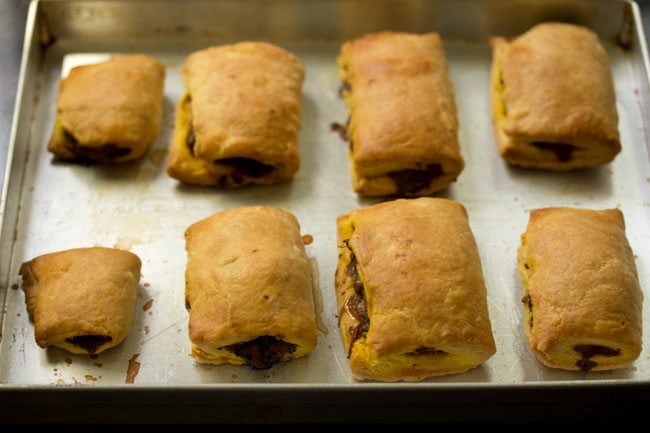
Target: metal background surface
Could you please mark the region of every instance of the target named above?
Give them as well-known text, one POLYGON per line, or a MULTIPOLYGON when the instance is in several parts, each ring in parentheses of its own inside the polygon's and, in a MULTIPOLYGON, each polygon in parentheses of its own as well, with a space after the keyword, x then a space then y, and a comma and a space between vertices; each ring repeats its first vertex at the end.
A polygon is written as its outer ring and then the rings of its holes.
POLYGON ((19 399, 48 388, 48 398, 75 390, 94 390, 93 396, 113 396, 122 390, 128 359, 138 352, 141 369, 129 398, 146 391, 187 393, 197 400, 208 390, 226 395, 238 404, 253 401, 268 393, 279 403, 287 396, 316 394, 321 399, 375 398, 399 392, 404 401, 436 398, 442 390, 451 398, 469 391, 478 398, 489 390, 562 390, 571 393, 590 383, 591 397, 601 395, 595 390, 625 384, 629 394, 650 382, 649 331, 646 320, 644 345, 646 349, 634 367, 610 373, 577 374, 550 370, 538 364, 528 352, 521 334, 520 287, 513 258, 530 208, 561 204, 599 208, 620 206, 624 212, 643 287, 650 281, 648 165, 648 142, 644 127, 650 93, 638 36, 623 1, 586 2, 448 1, 320 1, 250 1, 245 9, 240 2, 40 2, 43 10, 29 44, 11 171, 2 234, 0 280, 5 301, 0 358, 0 391, 10 391, 19 399), (330 122, 345 120, 346 110, 336 94, 338 83, 335 59, 341 40, 383 28, 442 32, 451 69, 459 111, 461 148, 466 161, 465 171, 443 196, 460 200, 468 209, 481 254, 498 352, 486 365, 469 373, 412 384, 359 384, 350 378, 336 326, 332 281, 336 257, 334 216, 375 201, 360 199, 351 192, 344 144, 327 129, 330 122), (197 366, 187 354, 186 317, 182 298, 185 257, 182 235, 185 226, 220 209, 258 203, 290 208, 315 240, 307 251, 318 261, 327 335, 321 334, 318 347, 311 356, 261 373, 237 367, 197 366), (306 63, 301 140, 303 166, 292 184, 227 192, 180 186, 163 172, 164 159, 171 132, 174 106, 183 91, 177 71, 184 57, 194 49, 239 39, 263 39, 277 42, 299 55, 306 63), (610 166, 568 174, 530 172, 508 168, 498 156, 491 134, 488 87, 490 53, 484 39, 491 34, 517 35, 536 22, 550 19, 575 21, 593 27, 606 42, 613 63, 624 150, 610 166), (147 52, 159 57, 167 67, 163 132, 144 161, 113 167, 88 167, 54 162, 44 150, 52 126, 57 83, 62 71, 75 64, 97 61, 96 53, 147 52), (17 268, 21 262, 46 252, 93 244, 129 248, 143 259, 143 278, 133 332, 121 346, 93 359, 71 355, 57 349, 41 350, 33 342, 33 329, 26 316, 22 291, 9 289, 19 283, 17 268), (625 51, 615 44, 617 36, 633 44, 625 51), (153 298, 153 307, 144 312, 143 305, 153 298))

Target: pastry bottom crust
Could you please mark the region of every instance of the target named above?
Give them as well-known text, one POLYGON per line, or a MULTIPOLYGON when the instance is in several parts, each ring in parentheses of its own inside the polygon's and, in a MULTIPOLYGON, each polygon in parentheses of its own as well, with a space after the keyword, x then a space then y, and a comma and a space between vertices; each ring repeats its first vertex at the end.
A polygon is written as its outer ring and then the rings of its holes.
POLYGON ((308 354, 311 350, 303 346, 278 339, 274 341, 281 343, 281 351, 270 349, 271 354, 267 353, 264 359, 256 359, 248 357, 240 352, 238 353, 234 346, 243 345, 255 341, 244 342, 223 347, 215 347, 213 346, 192 344, 191 352, 191 356, 195 358, 197 362, 205 364, 223 364, 242 365, 249 364, 255 369, 266 369, 278 362, 283 362, 302 357, 308 354))
POLYGON ((253 184, 264 185, 286 182, 292 179, 295 171, 290 167, 279 164, 270 164, 243 156, 234 156, 214 161, 208 161, 197 158, 193 153, 193 133, 191 109, 191 97, 187 92, 181 99, 178 106, 175 123, 174 135, 167 167, 167 171, 170 176, 185 183, 226 188, 231 188, 253 184))
POLYGON ((122 162, 134 160, 142 157, 146 152, 148 148, 148 144, 143 146, 134 146, 123 143, 115 143, 95 145, 85 145, 81 144, 67 131, 63 127, 57 116, 55 123, 53 135, 48 145, 48 150, 61 160, 69 161, 90 162, 122 162))
POLYGON ((405 381, 419 381, 431 377, 461 373, 477 367, 493 354, 489 351, 479 351, 475 348, 447 346, 438 346, 434 349, 430 348, 419 353, 406 353, 381 357, 367 344, 364 338, 355 341, 349 360, 351 370, 355 378, 360 379, 388 382, 405 381))
POLYGON ((553 143, 543 139, 535 140, 526 140, 509 136, 503 131, 500 124, 496 122, 495 126, 500 155, 510 164, 523 167, 549 170, 562 171, 591 167, 608 163, 614 159, 619 150, 598 142, 572 143, 553 143))
POLYGON ((354 192, 368 196, 390 196, 409 197, 426 196, 446 188, 451 183, 455 181, 462 168, 454 167, 450 169, 441 164, 432 163, 422 167, 399 170, 376 176, 367 176, 362 174, 353 162, 351 168, 354 192))

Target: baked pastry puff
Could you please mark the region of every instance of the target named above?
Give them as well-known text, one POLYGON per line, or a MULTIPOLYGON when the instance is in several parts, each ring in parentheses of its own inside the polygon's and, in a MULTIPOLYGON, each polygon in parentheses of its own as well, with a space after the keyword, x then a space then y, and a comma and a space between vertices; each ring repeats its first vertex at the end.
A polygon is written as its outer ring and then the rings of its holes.
POLYGON ((348 106, 350 116, 346 132, 349 143, 349 155, 354 190, 362 196, 416 196, 427 195, 445 188, 458 177, 464 166, 457 138, 458 125, 452 85, 440 37, 435 33, 421 35, 395 32, 382 32, 367 35, 345 43, 342 47, 338 61, 342 83, 341 94, 348 106))
POLYGON ((304 67, 296 56, 275 45, 259 42, 242 42, 232 45, 217 46, 190 54, 182 69, 182 76, 187 89, 178 106, 173 139, 167 169, 169 175, 185 183, 227 187, 234 187, 252 184, 270 184, 289 181, 299 169, 300 161, 298 145, 298 137, 301 121, 301 88, 304 77, 304 67))
POLYGON ((488 312, 486 292, 476 243, 468 223, 466 211, 460 203, 446 199, 421 198, 410 200, 396 200, 353 211, 337 218, 339 255, 335 281, 341 334, 354 378, 382 381, 416 381, 428 377, 463 372, 478 366, 492 356, 496 351, 488 312))
POLYGON ((621 149, 619 138, 615 91, 608 56, 596 35, 586 28, 570 24, 544 23, 534 27, 526 33, 511 41, 499 37, 491 38, 493 53, 491 87, 493 120, 496 139, 501 156, 512 165, 552 170, 567 170, 593 166, 611 162, 621 149))
POLYGON ((76 354, 98 354, 122 342, 130 330, 135 306, 136 292, 140 278, 141 262, 136 255, 126 251, 108 248, 93 247, 74 249, 42 255, 22 264, 19 272, 22 278, 28 312, 34 321, 35 339, 40 347, 56 346, 76 354))
POLYGON ((275 363, 305 356, 314 348, 317 338, 316 324, 310 267, 301 236, 298 222, 292 214, 280 209, 263 206, 255 206, 224 210, 194 224, 187 229, 185 235, 188 258, 186 273, 186 306, 189 311, 189 336, 192 343, 191 354, 199 363, 249 365, 254 369, 268 369, 275 363))
POLYGON ((529 347, 539 361, 550 367, 568 370, 596 371, 620 368, 630 364, 640 355, 642 340, 642 293, 640 288, 633 254, 626 237, 623 213, 619 209, 597 210, 566 208, 546 208, 532 211, 528 226, 522 237, 518 255, 518 266, 524 289, 523 301, 525 308, 524 329, 529 347))
POLYGON ((58 159, 73 161, 120 162, 133 160, 142 157, 159 134, 162 117, 164 66, 150 56, 138 54, 113 57, 109 60, 101 63, 74 67, 66 78, 60 82, 55 124, 48 148, 58 159))

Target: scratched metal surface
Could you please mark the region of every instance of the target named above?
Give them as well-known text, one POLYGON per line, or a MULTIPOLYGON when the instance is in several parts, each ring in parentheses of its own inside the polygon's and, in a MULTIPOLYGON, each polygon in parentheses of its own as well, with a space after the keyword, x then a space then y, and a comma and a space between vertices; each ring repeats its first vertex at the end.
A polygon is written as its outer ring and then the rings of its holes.
MULTIPOLYGON (((212 43, 231 42, 228 37, 173 44, 128 42, 108 43, 70 37, 46 49, 41 69, 27 85, 38 89, 33 96, 28 139, 18 143, 11 169, 15 171, 7 200, 15 211, 5 215, 5 226, 15 220, 15 229, 8 237, 4 226, 2 252, 9 265, 0 271, 5 294, 0 349, 0 387, 44 385, 113 386, 124 384, 130 359, 137 355, 140 368, 134 382, 141 385, 276 384, 355 387, 368 385, 352 380, 337 329, 333 277, 336 264, 335 219, 338 214, 376 202, 358 197, 351 191, 345 144, 328 128, 332 121, 344 121, 348 113, 337 95, 338 81, 335 59, 342 39, 326 40, 267 38, 296 53, 306 64, 307 76, 303 91, 303 122, 300 138, 302 166, 293 183, 228 191, 182 186, 165 174, 164 167, 172 130, 175 105, 183 91, 178 69, 187 54, 212 43), (327 331, 319 334, 319 344, 310 356, 261 372, 242 367, 197 365, 188 354, 187 321, 183 295, 185 258, 183 232, 188 225, 221 209, 262 203, 289 209, 297 215, 304 234, 311 234, 315 240, 306 250, 316 260, 322 300, 321 318, 327 331), (53 124, 58 81, 72 66, 100 61, 110 53, 146 52, 162 60, 167 70, 162 134, 142 161, 117 166, 86 166, 55 162, 45 149, 53 124), (17 272, 21 262, 47 252, 92 245, 114 246, 136 252, 144 262, 132 332, 121 345, 92 359, 55 348, 44 350, 36 346, 17 272)), ((460 118, 459 136, 466 167, 456 183, 440 195, 458 200, 467 207, 480 252, 488 291, 490 312, 498 353, 481 367, 464 374, 433 379, 422 383, 390 385, 408 387, 516 385, 569 383, 575 385, 606 381, 623 382, 650 382, 650 320, 644 323, 644 351, 633 367, 609 373, 568 373, 545 368, 528 352, 522 335, 521 286, 516 273, 515 253, 531 209, 555 204, 596 208, 619 207, 625 212, 629 238, 637 257, 639 276, 646 293, 650 286, 650 170, 644 120, 648 120, 648 85, 639 47, 627 51, 607 42, 615 80, 623 150, 610 166, 571 173, 548 173, 510 169, 498 156, 492 135, 489 110, 489 47, 483 40, 471 41, 446 38, 445 42, 460 118)), ((650 312, 646 301, 644 315, 650 312)))

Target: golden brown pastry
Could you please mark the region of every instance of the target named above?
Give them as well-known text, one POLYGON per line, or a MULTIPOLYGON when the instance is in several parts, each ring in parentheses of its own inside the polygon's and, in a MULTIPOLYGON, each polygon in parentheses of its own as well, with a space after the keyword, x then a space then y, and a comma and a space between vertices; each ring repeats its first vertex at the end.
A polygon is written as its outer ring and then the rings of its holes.
POLYGON ((192 355, 198 362, 216 364, 228 363, 237 365, 248 364, 255 369, 268 369, 275 363, 305 356, 315 347, 317 336, 310 269, 296 218, 287 211, 265 206, 253 206, 221 211, 189 227, 185 234, 188 259, 186 273, 186 306, 190 312, 189 323, 189 335, 192 342, 192 355))
POLYGON ((339 260, 335 279, 341 332, 352 372, 356 378, 383 381, 413 381, 432 376, 463 372, 479 365, 496 353, 488 312, 486 293, 477 247, 468 223, 466 211, 460 203, 445 199, 420 198, 387 202, 362 209, 338 217, 339 260))
POLYGON ((36 343, 41 347, 56 346, 77 354, 97 354, 122 342, 130 330, 135 305, 136 293, 140 276, 141 262, 137 256, 127 251, 107 248, 94 247, 74 249, 42 255, 22 264, 19 272, 22 277, 28 311, 34 322, 36 343))
POLYGON ((347 137, 350 143, 349 155, 354 189, 359 194, 370 196, 390 195, 405 196, 427 195, 446 187, 457 178, 464 166, 457 139, 458 126, 452 84, 448 76, 448 69, 440 37, 434 33, 421 35, 392 32, 382 32, 367 35, 343 44, 338 62, 342 85, 341 94, 348 106, 350 116, 347 128, 347 137))
POLYGON ((510 42, 500 37, 492 38, 493 55, 492 72, 492 107, 495 134, 500 154, 511 164, 526 167, 554 170, 569 170, 602 164, 612 161, 620 149, 615 92, 607 54, 594 33, 583 27, 568 24, 547 23, 536 26, 526 33, 510 42))
POLYGON ((297 140, 301 121, 301 88, 304 77, 304 67, 297 57, 277 46, 260 42, 243 42, 238 44, 213 47, 191 54, 182 68, 182 75, 187 89, 178 106, 173 140, 167 170, 169 175, 185 183, 231 187, 253 184, 271 184, 290 180, 299 168, 300 162, 297 140))
POLYGON ((643 296, 639 285, 634 258, 626 237, 623 214, 618 209, 594 210, 567 208, 546 208, 532 211, 528 227, 522 237, 518 255, 518 266, 524 288, 525 323, 524 327, 529 347, 539 361, 548 366, 568 370, 607 370, 625 367, 640 355, 642 331, 641 322, 643 296))
POLYGON ((75 67, 60 84, 55 125, 48 147, 49 151, 62 160, 79 161, 120 162, 141 158, 159 134, 162 116, 164 68, 158 61, 148 55, 127 55, 114 57, 102 63, 75 67))

